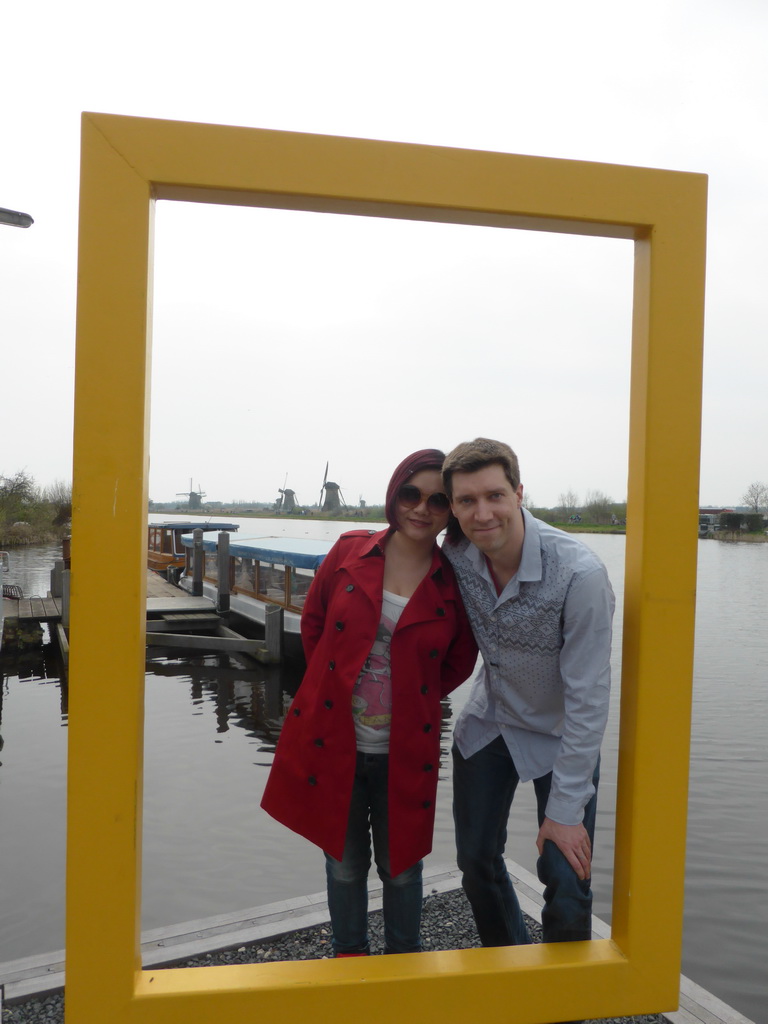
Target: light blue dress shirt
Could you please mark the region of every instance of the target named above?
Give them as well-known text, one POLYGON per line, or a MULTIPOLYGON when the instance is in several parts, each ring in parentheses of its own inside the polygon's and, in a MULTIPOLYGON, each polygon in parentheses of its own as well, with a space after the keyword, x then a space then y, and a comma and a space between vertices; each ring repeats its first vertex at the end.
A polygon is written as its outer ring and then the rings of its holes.
POLYGON ((584 807, 594 793, 592 779, 606 723, 609 705, 612 622, 615 600, 605 567, 595 553, 579 540, 534 518, 523 508, 525 532, 520 568, 498 596, 483 553, 467 539, 442 546, 459 579, 462 596, 483 660, 468 701, 457 721, 453 735, 465 759, 502 734, 522 782, 554 772, 546 813, 553 821, 570 825, 581 823, 584 807))

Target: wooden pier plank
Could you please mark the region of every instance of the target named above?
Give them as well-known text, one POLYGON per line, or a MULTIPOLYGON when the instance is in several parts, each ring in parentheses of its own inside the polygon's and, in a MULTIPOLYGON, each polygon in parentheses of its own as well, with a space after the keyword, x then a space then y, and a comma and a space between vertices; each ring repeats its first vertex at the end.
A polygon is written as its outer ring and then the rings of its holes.
POLYGON ((250 654, 254 656, 262 653, 265 649, 264 641, 252 640, 242 637, 219 636, 169 633, 160 631, 147 633, 146 641, 148 646, 158 646, 179 647, 189 649, 198 649, 225 652, 236 652, 250 654))
MULTIPOLYGON (((147 569, 147 644, 152 645, 244 653, 261 661, 273 661, 263 641, 246 638, 224 626, 213 602, 208 598, 192 596, 147 569)), ((50 622, 56 624, 56 636, 66 665, 68 659, 69 639, 66 631, 61 625, 61 600, 49 597, 45 598, 34 597, 18 600, 4 599, 4 618, 10 622, 50 622)), ((107 594, 104 605, 108 612, 109 602, 107 594)))
MULTIPOLYGON (((196 920, 143 933, 141 946, 143 967, 170 966, 207 953, 275 939, 289 932, 329 922, 326 893, 322 892, 236 912, 196 920)), ((29 957, 0 964, 0 985, 4 986, 6 1002, 39 997, 61 989, 64 984, 64 950, 48 954, 29 957)), ((668 1024, 754 1024, 749 1019, 682 975, 679 1010, 662 1013, 668 1024)), ((507 861, 524 913, 539 922, 543 902, 542 887, 535 875, 513 862, 507 861)), ((436 866, 424 873, 424 890, 427 895, 452 891, 460 887, 461 873, 452 866, 436 866)), ((377 878, 369 882, 369 910, 380 910, 382 905, 382 886, 377 878)), ((610 938, 610 925, 593 917, 593 938, 610 938)))
MULTIPOLYGON (((151 570, 147 570, 147 615, 159 615, 174 613, 181 614, 190 612, 215 614, 214 604, 211 600, 201 597, 193 597, 182 590, 168 583, 151 570)), ((18 600, 3 598, 3 616, 8 622, 19 621, 55 622, 61 620, 62 608, 62 599, 49 596, 23 598, 18 600)), ((109 596, 107 592, 105 603, 108 609, 109 596)))
POLYGON ((16 600, 8 599, 3 599, 3 616, 6 621, 55 621, 61 619, 61 603, 60 599, 49 597, 44 598, 34 597, 16 600))
POLYGON ((194 613, 165 615, 158 619, 151 619, 147 621, 146 628, 147 632, 153 632, 157 633, 189 630, 196 632, 211 630, 215 632, 219 628, 220 617, 213 613, 194 613))

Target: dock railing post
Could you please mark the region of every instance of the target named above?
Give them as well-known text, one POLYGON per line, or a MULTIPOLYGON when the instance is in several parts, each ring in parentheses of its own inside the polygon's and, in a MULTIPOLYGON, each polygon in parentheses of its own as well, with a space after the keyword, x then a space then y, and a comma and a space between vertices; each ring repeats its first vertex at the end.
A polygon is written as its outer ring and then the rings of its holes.
POLYGON ((229 532, 223 531, 218 534, 217 551, 218 578, 217 601, 216 611, 220 614, 228 614, 230 610, 230 558, 229 554, 230 542, 229 532))
POLYGON ((61 577, 62 588, 61 597, 62 601, 61 610, 61 624, 65 630, 69 630, 70 620, 70 575, 71 571, 68 567, 62 570, 61 577))
POLYGON ((62 598, 62 574, 64 570, 64 562, 62 558, 61 560, 54 561, 54 565, 50 573, 50 593, 53 598, 62 598))
POLYGON ((193 596, 199 597, 203 595, 203 574, 204 560, 203 537, 203 532, 200 528, 193 530, 193 573, 192 592, 193 596))
POLYGON ((267 604, 265 610, 265 632, 264 636, 267 653, 271 661, 277 662, 281 661, 284 612, 283 608, 274 604, 267 604))

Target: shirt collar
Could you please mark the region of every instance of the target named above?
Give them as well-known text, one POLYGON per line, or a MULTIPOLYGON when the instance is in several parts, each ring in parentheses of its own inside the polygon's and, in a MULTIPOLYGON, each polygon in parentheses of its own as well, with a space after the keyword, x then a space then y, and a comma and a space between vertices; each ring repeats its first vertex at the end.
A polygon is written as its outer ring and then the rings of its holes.
MULTIPOLYGON (((542 580, 542 565, 540 536, 538 522, 526 509, 521 508, 525 529, 520 566, 514 578, 519 582, 533 582, 542 580)), ((466 557, 478 574, 493 582, 486 564, 485 556, 475 544, 467 540, 467 546, 465 552, 466 557)))
POLYGON ((522 508, 525 532, 520 566, 518 570, 517 577, 520 582, 533 582, 542 580, 542 564, 540 534, 538 522, 527 509, 522 508))

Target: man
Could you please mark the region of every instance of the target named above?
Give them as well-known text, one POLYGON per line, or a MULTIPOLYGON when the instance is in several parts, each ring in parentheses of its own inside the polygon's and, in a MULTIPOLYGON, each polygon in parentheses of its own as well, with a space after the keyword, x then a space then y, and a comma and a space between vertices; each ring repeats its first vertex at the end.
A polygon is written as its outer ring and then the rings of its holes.
POLYGON ((443 548, 454 568, 484 663, 454 730, 454 809, 458 862, 483 946, 521 944, 531 941, 504 860, 508 816, 518 782, 533 780, 538 805, 538 876, 544 884, 543 939, 547 942, 591 939, 591 860, 594 835, 600 745, 605 727, 609 701, 611 628, 615 599, 602 561, 576 538, 538 521, 522 506, 523 492, 516 454, 504 443, 482 438, 458 445, 447 457, 443 466, 444 483, 457 521, 443 548))

